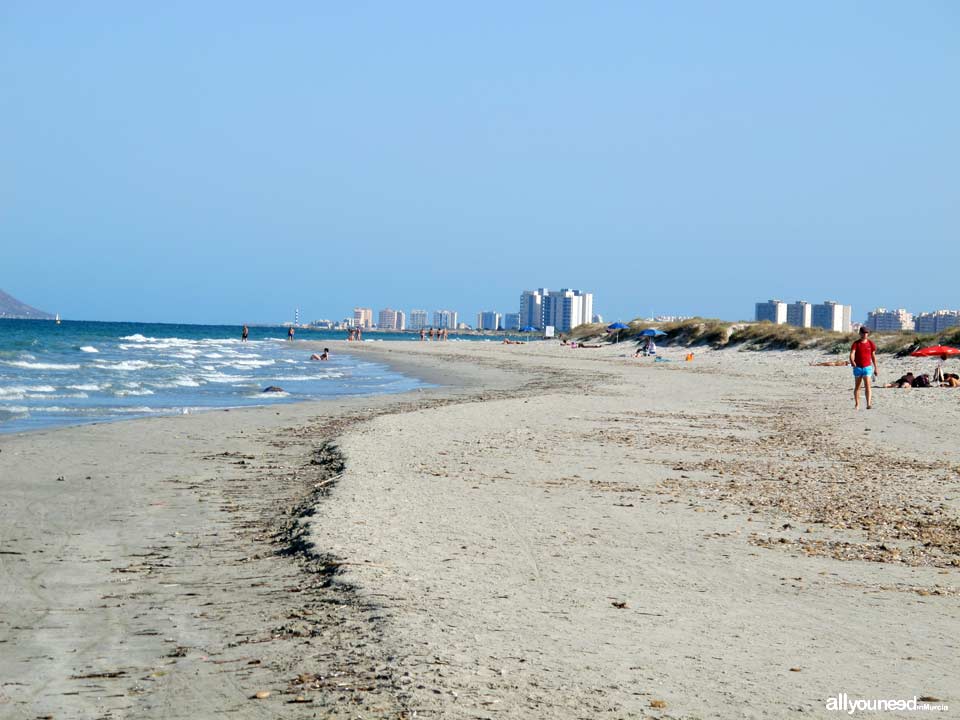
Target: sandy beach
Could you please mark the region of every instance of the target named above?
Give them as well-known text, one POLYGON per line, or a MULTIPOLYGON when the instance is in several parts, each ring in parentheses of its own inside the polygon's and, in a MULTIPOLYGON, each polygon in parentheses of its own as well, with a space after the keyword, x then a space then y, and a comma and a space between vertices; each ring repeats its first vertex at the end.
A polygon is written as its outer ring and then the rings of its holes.
MULTIPOLYGON (((960 453, 949 430, 960 401, 958 390, 876 390, 875 410, 854 412, 849 368, 809 366, 824 356, 808 352, 697 351, 693 362, 682 362, 686 350, 664 348, 664 363, 631 358, 632 345, 576 350, 551 343, 325 343, 390 365, 436 386, 401 395, 239 410, 0 436, 0 598, 0 718, 310 718, 730 718, 831 717, 829 697, 923 699, 960 709, 957 657, 960 650, 960 453)), ((883 382, 925 362, 880 357, 883 382)))

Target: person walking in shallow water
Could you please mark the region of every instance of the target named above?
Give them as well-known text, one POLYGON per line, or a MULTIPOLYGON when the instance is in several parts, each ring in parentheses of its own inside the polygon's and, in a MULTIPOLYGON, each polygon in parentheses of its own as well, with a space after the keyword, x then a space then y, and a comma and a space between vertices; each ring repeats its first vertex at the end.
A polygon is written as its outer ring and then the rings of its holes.
POLYGON ((859 333, 859 339, 853 343, 850 350, 849 361, 853 368, 853 373, 855 380, 854 395, 855 409, 859 410, 860 406, 859 395, 861 384, 864 385, 867 409, 872 409, 872 400, 871 377, 879 374, 876 357, 876 345, 868 338, 869 332, 867 328, 861 327, 859 333))
POLYGON ((287 337, 288 341, 293 341, 295 332, 293 326, 292 326, 288 328, 288 333, 287 337))
POLYGON ((244 324, 242 328, 241 339, 242 342, 247 342, 248 338, 249 332, 248 326, 244 324))

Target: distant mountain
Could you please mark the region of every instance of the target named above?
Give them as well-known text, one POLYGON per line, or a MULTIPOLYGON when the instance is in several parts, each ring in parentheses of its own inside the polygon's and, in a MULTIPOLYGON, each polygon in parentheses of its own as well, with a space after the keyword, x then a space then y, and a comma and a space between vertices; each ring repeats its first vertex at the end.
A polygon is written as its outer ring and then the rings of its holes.
POLYGON ((27 305, 19 301, 8 294, 0 290, 0 319, 53 319, 52 315, 27 305))

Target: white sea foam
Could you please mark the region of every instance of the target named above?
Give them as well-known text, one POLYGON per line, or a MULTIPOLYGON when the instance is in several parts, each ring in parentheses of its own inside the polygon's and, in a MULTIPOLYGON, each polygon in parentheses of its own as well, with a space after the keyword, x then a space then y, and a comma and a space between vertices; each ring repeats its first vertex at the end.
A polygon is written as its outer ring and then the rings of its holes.
POLYGON ((281 398, 290 397, 290 393, 285 391, 279 392, 261 392, 251 395, 247 395, 248 398, 261 399, 281 398))
POLYGON ((215 371, 202 374, 201 377, 208 382, 219 383, 231 383, 239 381, 248 381, 253 380, 253 377, 234 375, 215 371))
POLYGON ((120 337, 119 339, 128 341, 137 342, 145 342, 154 341, 156 338, 148 338, 139 333, 134 335, 120 337))
POLYGON ((277 382, 308 381, 323 380, 334 379, 344 377, 345 373, 333 372, 315 375, 289 376, 284 376, 272 378, 277 382))
POLYGON ((188 376, 181 376, 168 382, 160 383, 151 383, 151 386, 157 388, 193 387, 198 387, 202 384, 188 376))
POLYGON ((36 386, 13 386, 5 388, 0 387, 0 398, 13 395, 21 395, 25 393, 51 393, 56 391, 55 386, 45 385, 40 385, 36 386))
POLYGON ((35 363, 23 361, 9 361, 4 364, 25 369, 48 370, 76 370, 80 368, 79 364, 42 363, 35 363))
POLYGON ((153 395, 155 391, 148 389, 122 389, 114 392, 115 395, 119 397, 132 396, 142 396, 153 395))
POLYGON ((79 348, 82 352, 87 353, 99 353, 99 351, 96 347, 92 346, 83 346, 79 348))
POLYGON ((136 371, 154 367, 158 367, 154 364, 146 361, 138 360, 130 360, 114 363, 110 363, 97 359, 97 367, 108 370, 127 371, 136 371))
POLYGON ((58 399, 84 399, 89 397, 87 393, 81 392, 77 393, 55 394, 40 394, 28 393, 23 396, 22 399, 41 399, 45 400, 58 399))
POLYGON ((83 383, 85 384, 72 385, 68 385, 67 388, 70 389, 88 392, 99 391, 105 387, 109 387, 109 385, 102 387, 99 385, 91 383, 83 383))
POLYGON ((248 359, 238 360, 226 361, 221 365, 240 368, 254 368, 270 366, 275 364, 275 360, 269 359, 264 360, 248 359))
POLYGON ((30 409, 29 407, 23 406, 8 405, 6 406, 0 406, 0 411, 7 412, 13 414, 24 414, 29 413, 30 409))

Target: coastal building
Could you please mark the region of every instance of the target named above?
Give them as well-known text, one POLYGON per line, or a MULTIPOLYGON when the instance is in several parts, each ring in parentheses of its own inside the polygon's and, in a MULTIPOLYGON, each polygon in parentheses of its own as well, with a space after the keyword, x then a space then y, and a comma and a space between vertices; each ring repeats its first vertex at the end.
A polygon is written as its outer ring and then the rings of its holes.
POLYGON ((755 321, 760 322, 767 321, 776 324, 782 324, 787 322, 787 304, 779 300, 772 299, 766 302, 758 302, 755 306, 755 321))
POLYGON ((938 333, 946 330, 950 328, 960 326, 960 311, 943 309, 933 312, 919 313, 915 319, 915 330, 919 333, 938 333))
POLYGON ((904 309, 890 310, 880 307, 874 310, 869 312, 864 326, 870 330, 876 332, 892 332, 908 330, 913 331, 915 326, 913 314, 904 309))
POLYGON ((428 315, 427 311, 420 309, 414 309, 410 311, 409 322, 409 329, 414 330, 426 329, 429 326, 428 321, 428 315))
POLYGON ((549 291, 545 288, 541 288, 536 290, 523 291, 520 300, 520 307, 519 314, 520 326, 525 327, 530 326, 538 329, 542 329, 544 325, 543 306, 543 298, 548 295, 549 291))
POLYGON ((458 325, 458 314, 456 311, 446 310, 438 310, 433 312, 433 326, 437 328, 448 329, 457 329, 458 325))
POLYGON ((362 329, 368 329, 372 327, 373 323, 373 310, 370 308, 355 307, 353 317, 353 325, 362 329))
POLYGON ((824 301, 824 303, 814 305, 812 312, 812 327, 818 327, 837 332, 850 332, 852 310, 851 306, 837 303, 833 301, 824 301))
POLYGON ((788 305, 787 304, 786 319, 787 324, 797 327, 808 328, 812 326, 812 304, 804 301, 797 301, 788 305))
POLYGON ((568 332, 574 328, 591 320, 593 315, 592 310, 592 294, 570 289, 562 289, 556 293, 552 293, 548 296, 549 304, 545 302, 544 307, 545 325, 553 325, 558 332, 568 332), (550 313, 548 318, 547 311, 548 307, 550 313))
POLYGON ((521 327, 520 322, 520 313, 507 313, 503 315, 502 326, 503 330, 517 330, 521 327))
POLYGON ((685 321, 690 319, 690 316, 670 315, 657 315, 651 321, 660 323, 677 322, 685 321))
POLYGON ((592 322, 597 324, 602 323, 603 323, 603 319, 602 315, 598 314, 594 314, 592 317, 592 322))
POLYGON ((377 327, 381 329, 401 331, 405 329, 405 312, 387 308, 380 311, 378 318, 377 327))
POLYGON ((558 291, 551 291, 545 288, 524 291, 521 296, 520 313, 520 327, 530 326, 541 330, 552 325, 558 332, 566 332, 579 325, 590 322, 593 318, 593 294, 574 289, 563 288, 558 291))
POLYGON ((496 331, 502 327, 502 317, 500 313, 493 311, 483 311, 477 314, 477 321, 476 328, 479 330, 491 330, 496 331))

